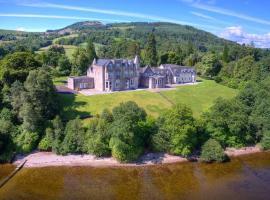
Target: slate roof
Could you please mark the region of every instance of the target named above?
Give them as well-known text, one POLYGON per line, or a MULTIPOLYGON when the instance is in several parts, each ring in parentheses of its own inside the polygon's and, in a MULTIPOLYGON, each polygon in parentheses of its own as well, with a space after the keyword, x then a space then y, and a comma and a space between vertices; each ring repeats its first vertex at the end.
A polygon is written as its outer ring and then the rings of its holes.
POLYGON ((97 59, 94 64, 98 66, 107 66, 110 62, 114 63, 118 63, 122 64, 123 63, 127 63, 132 64, 133 62, 133 60, 121 59, 97 59))

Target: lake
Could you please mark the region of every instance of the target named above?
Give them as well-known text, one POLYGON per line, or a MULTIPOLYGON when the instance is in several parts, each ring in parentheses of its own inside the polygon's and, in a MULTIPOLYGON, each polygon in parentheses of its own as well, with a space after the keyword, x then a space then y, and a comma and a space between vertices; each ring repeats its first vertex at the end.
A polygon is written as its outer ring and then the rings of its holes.
MULTIPOLYGON (((265 152, 233 158, 232 157, 231 162, 220 164, 184 163, 158 165, 154 166, 124 167, 101 167, 97 168, 91 167, 55 167, 33 168, 24 168, 13 177, 4 187, 0 189, 0 200, 42 200, 63 199, 67 200, 88 199, 94 200, 119 199, 148 199, 146 200, 157 199, 193 199, 215 199, 226 200, 230 199, 245 200, 253 199, 260 200, 270 199, 270 152, 265 152)), ((0 165, 0 180, 15 168, 11 165, 0 165)))

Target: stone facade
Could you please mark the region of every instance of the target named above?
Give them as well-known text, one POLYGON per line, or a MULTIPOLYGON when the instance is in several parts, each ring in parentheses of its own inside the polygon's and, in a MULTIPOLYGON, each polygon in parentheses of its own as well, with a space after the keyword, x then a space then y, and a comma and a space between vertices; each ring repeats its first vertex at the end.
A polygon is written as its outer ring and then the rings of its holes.
POLYGON ((157 88, 164 88, 167 84, 171 84, 192 83, 196 82, 196 71, 192 68, 188 67, 169 64, 163 64, 158 67, 153 67, 147 66, 141 69, 139 58, 136 56, 134 60, 118 59, 94 59, 93 63, 89 67, 87 71, 87 76, 73 77, 68 77, 68 87, 75 90, 88 89, 95 89, 101 91, 115 91, 130 90, 140 88, 148 88, 152 89, 157 88))
POLYGON ((117 59, 113 60, 103 59, 94 60, 92 64, 88 69, 87 72, 87 76, 90 77, 94 78, 95 88, 96 89, 102 91, 116 91, 136 89, 138 88, 138 78, 139 60, 137 57, 133 60, 127 60, 117 59))

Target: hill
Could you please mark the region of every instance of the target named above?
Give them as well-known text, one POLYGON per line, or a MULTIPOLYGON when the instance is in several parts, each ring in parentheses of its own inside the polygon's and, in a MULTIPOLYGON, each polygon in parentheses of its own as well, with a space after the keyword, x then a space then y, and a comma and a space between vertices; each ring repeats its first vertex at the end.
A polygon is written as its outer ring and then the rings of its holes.
POLYGON ((68 34, 72 34, 77 33, 79 34, 77 38, 64 39, 58 41, 59 44, 72 45, 81 43, 85 42, 86 38, 90 38, 94 40, 94 42, 99 43, 103 45, 109 45, 115 41, 120 39, 131 40, 139 42, 140 45, 143 49, 146 42, 147 36, 150 32, 154 31, 156 37, 158 50, 166 51, 175 49, 179 44, 186 45, 190 42, 200 51, 204 52, 208 50, 222 50, 226 43, 232 45, 237 45, 236 43, 220 38, 208 32, 189 26, 170 23, 163 22, 153 23, 142 22, 120 23, 113 23, 104 25, 99 22, 80 22, 71 25, 59 30, 54 31, 53 33, 58 33, 59 35, 68 34))

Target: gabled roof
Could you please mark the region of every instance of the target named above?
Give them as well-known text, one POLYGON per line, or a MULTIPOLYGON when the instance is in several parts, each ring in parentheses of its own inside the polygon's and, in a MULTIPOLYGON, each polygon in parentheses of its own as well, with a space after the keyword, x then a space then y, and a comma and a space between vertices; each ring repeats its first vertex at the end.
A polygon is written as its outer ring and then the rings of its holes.
POLYGON ((186 66, 182 66, 173 64, 163 64, 159 67, 163 67, 165 69, 169 69, 174 76, 178 76, 181 73, 189 72, 193 72, 194 74, 195 70, 191 67, 186 66))

